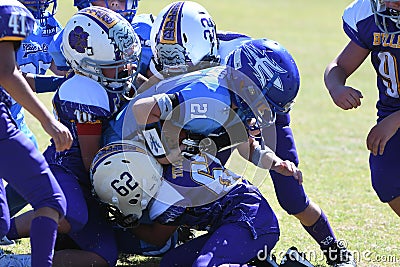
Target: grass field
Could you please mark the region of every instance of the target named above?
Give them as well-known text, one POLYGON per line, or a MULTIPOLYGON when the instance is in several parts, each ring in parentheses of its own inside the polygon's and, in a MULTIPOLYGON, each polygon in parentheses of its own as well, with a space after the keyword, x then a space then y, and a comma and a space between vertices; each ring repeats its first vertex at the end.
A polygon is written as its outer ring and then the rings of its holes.
MULTIPOLYGON (((266 37, 277 40, 290 51, 296 60, 301 73, 301 89, 292 112, 292 128, 295 134, 297 147, 305 180, 304 186, 309 197, 321 207, 327 215, 338 238, 345 240, 358 259, 359 266, 400 266, 399 233, 399 219, 386 204, 380 203, 371 186, 369 175, 368 160, 369 154, 364 143, 368 132, 375 122, 375 104, 377 97, 377 90, 375 86, 375 76, 368 60, 354 76, 347 82, 364 93, 363 105, 356 110, 343 111, 334 106, 323 84, 323 72, 326 66, 339 52, 348 41, 342 30, 341 14, 351 0, 320 1, 314 0, 301 1, 257 0, 242 1, 234 0, 203 0, 198 2, 207 8, 220 30, 228 30, 246 33, 254 37, 266 37), (393 262, 397 256, 397 263, 393 262)), ((294 217, 287 215, 277 203, 274 191, 267 172, 258 170, 242 161, 236 156, 228 163, 231 169, 246 176, 250 180, 256 180, 264 194, 274 209, 279 219, 281 230, 281 237, 274 251, 278 256, 292 246, 296 246, 307 254, 314 264, 325 267, 325 262, 317 245, 294 217)), ((142 0, 139 5, 139 12, 156 14, 170 1, 152 0, 142 0)), ((64 25, 66 21, 76 10, 72 7, 72 0, 61 0, 57 16, 64 25)), ((28 116, 30 126, 38 138, 42 150, 48 145, 48 137, 40 128, 38 123, 28 116)), ((120 263, 120 266, 157 266, 157 260, 138 257, 130 257, 131 263, 120 263)), ((29 252, 28 242, 24 241, 20 245, 10 249, 15 252, 29 252)), ((51 93, 39 96, 50 106, 51 93)))

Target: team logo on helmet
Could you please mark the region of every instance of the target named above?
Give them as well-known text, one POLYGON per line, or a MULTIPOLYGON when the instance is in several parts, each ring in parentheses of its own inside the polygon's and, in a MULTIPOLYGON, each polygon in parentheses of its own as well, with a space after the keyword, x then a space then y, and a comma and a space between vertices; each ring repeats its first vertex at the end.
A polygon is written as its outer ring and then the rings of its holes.
POLYGON ((85 53, 85 51, 88 47, 88 41, 89 33, 85 32, 82 27, 78 26, 74 28, 74 30, 69 33, 68 38, 70 46, 79 53, 85 53))
MULTIPOLYGON (((253 69, 253 73, 259 84, 261 89, 266 87, 268 83, 272 82, 274 87, 282 92, 284 90, 282 81, 280 77, 276 75, 276 73, 281 74, 287 73, 287 71, 281 67, 274 60, 268 56, 267 52, 258 48, 251 43, 242 46, 242 50, 248 61, 248 65, 253 69)), ((235 51, 234 59, 235 69, 240 68, 242 64, 240 58, 240 51, 235 51)))

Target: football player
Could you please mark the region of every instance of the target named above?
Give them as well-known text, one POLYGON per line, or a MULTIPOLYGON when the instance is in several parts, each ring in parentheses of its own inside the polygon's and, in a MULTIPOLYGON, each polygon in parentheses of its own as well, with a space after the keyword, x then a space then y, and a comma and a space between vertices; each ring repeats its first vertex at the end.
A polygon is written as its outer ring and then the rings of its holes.
POLYGON ((162 258, 160 266, 219 266, 233 264, 241 265, 246 263, 259 255, 260 251, 268 253, 272 250, 279 238, 279 229, 276 216, 266 200, 261 194, 256 187, 241 177, 224 168, 218 159, 205 153, 196 155, 189 160, 178 161, 173 165, 169 165, 163 172, 163 168, 151 155, 142 143, 125 141, 112 143, 102 148, 96 156, 91 169, 92 182, 96 194, 114 213, 119 212, 119 218, 122 223, 137 220, 142 216, 142 210, 146 208, 149 213, 153 224, 140 224, 131 230, 137 237, 155 245, 162 245, 180 225, 187 225, 197 229, 207 231, 205 235, 199 236, 184 244, 168 251, 162 258))
MULTIPOLYGON (((48 46, 54 35, 58 33, 62 28, 60 24, 54 16, 56 12, 57 4, 57 0, 49 0, 45 1, 39 0, 20 0, 28 9, 34 15, 36 24, 32 33, 26 39, 22 41, 20 48, 17 52, 16 59, 19 66, 24 75, 34 79, 34 88, 37 93, 52 91, 59 87, 56 85, 65 80, 63 77, 54 77, 48 78, 44 76, 48 68, 56 75, 64 75, 64 72, 58 71, 51 56, 48 51, 48 46), (51 86, 46 82, 50 79, 51 86)), ((19 129, 30 138, 38 148, 37 142, 35 137, 27 125, 25 120, 24 111, 19 103, 14 102, 10 109, 13 117, 17 123, 19 129)), ((21 197, 12 187, 6 185, 7 196, 7 200, 10 210, 11 218, 27 204, 26 200, 21 197)))
MULTIPOLYGON (((151 32, 151 45, 154 56, 154 64, 150 64, 150 69, 160 80, 165 75, 198 69, 214 63, 216 58, 221 65, 228 63, 229 55, 239 46, 252 38, 243 34, 217 31, 214 21, 204 7, 189 1, 174 2, 163 9, 158 15, 151 32)), ((270 174, 274 184, 276 194, 280 205, 287 213, 296 217, 308 233, 313 237, 325 254, 328 264, 332 266, 355 266, 354 262, 350 252, 338 242, 326 216, 319 206, 309 199, 302 185, 297 183, 295 179, 287 179, 271 169, 270 174)), ((276 119, 273 127, 264 130, 271 132, 267 135, 276 137, 265 139, 266 145, 275 148, 275 152, 279 157, 294 162, 297 166, 299 161, 293 133, 290 127, 290 102, 285 102, 289 105, 276 108, 276 119)), ((268 73, 275 63, 266 57, 257 62, 253 61, 248 63, 261 68, 268 73)), ((233 68, 235 63, 233 60, 230 63, 233 68)), ((229 153, 225 153, 223 157, 229 157, 229 153)), ((247 57, 243 53, 242 60, 247 57)), ((243 66, 248 62, 241 62, 243 66)))
POLYGON ((400 1, 356 0, 345 9, 342 18, 344 31, 348 36, 350 40, 339 55, 328 65, 325 71, 325 84, 334 103, 342 109, 347 110, 360 107, 363 96, 361 91, 346 83, 348 77, 359 68, 359 67, 370 54, 372 64, 377 74, 377 85, 379 93, 379 98, 376 105, 377 109, 377 124, 369 131, 366 141, 367 147, 370 151, 369 166, 370 166, 372 186, 381 201, 388 204, 396 214, 400 217, 400 180, 397 176, 396 163, 397 155, 399 155, 400 137, 399 127, 400 109, 400 97, 398 87, 398 74, 400 70, 396 62, 400 56, 400 52, 397 44, 400 31, 399 23, 400 19, 400 1))
MULTIPOLYGON (((46 150, 44 155, 62 189, 66 196, 68 209, 65 218, 59 226, 59 232, 68 234, 79 246, 81 250, 58 251, 53 264, 61 266, 66 262, 72 266, 89 266, 95 262, 101 266, 115 266, 117 259, 117 251, 112 230, 102 218, 103 213, 99 209, 96 202, 91 197, 88 170, 95 154, 100 147, 100 137, 109 120, 118 110, 122 94, 137 74, 133 66, 137 66, 140 58, 140 42, 131 25, 117 13, 103 7, 89 7, 80 11, 73 16, 64 28, 63 35, 62 50, 75 75, 63 83, 53 98, 54 112, 58 119, 70 129, 74 138, 72 147, 64 152, 56 152, 53 142, 46 150)), ((10 227, 19 231, 9 231, 8 238, 13 239, 26 236, 27 231, 21 223, 29 219, 30 214, 28 212, 15 218, 15 226, 10 227)))
MULTIPOLYGON (((23 196, 32 206, 34 210, 32 220, 29 224, 31 241, 32 259, 27 261, 33 266, 52 266, 53 252, 58 223, 65 214, 66 210, 66 202, 64 194, 50 170, 44 158, 29 139, 20 131, 10 114, 11 96, 38 119, 46 132, 54 139, 55 148, 59 153, 71 147, 72 137, 68 129, 53 117, 36 97, 18 69, 15 56, 16 51, 23 40, 33 31, 35 19, 25 6, 15 0, 5 0, 0 3, 1 22, 0 47, 1 66, 0 73, 0 82, 4 89, 0 90, 1 127, 2 145, 1 176, 23 196)), ((0 235, 3 236, 10 230, 9 212, 6 202, 6 197, 2 181, 0 185, 1 197, 1 206, 0 235)), ((4 266, 17 265, 26 260, 26 259, 3 255, 0 260, 0 265, 4 266)))

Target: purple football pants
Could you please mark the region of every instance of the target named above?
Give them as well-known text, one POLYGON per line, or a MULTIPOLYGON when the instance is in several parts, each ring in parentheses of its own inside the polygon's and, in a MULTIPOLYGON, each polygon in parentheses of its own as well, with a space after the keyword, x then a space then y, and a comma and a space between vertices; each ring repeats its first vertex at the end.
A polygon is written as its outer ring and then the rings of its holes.
MULTIPOLYGON (((61 215, 65 215, 66 207, 66 200, 64 194, 50 170, 48 165, 41 153, 36 149, 34 145, 23 133, 19 131, 6 106, 0 102, 0 146, 1 150, 0 157, 0 177, 7 181, 16 191, 28 201, 35 210, 44 207, 49 207, 58 211, 61 215)), ((3 224, 9 224, 9 213, 4 193, 5 192, 3 183, 0 184, 0 203, 2 212, 0 221, 0 236, 4 236, 8 231, 9 226, 3 224)))
POLYGON ((400 176, 399 172, 397 168, 398 160, 400 156, 400 131, 398 130, 392 138, 387 142, 383 155, 379 155, 375 156, 371 153, 369 160, 371 175, 372 185, 376 193, 381 201, 385 203, 389 202, 400 195, 400 176))
POLYGON ((167 252, 161 260, 160 266, 164 267, 175 266, 173 267, 203 266, 218 266, 222 264, 244 264, 255 258, 259 255, 264 255, 272 250, 279 238, 279 233, 264 234, 255 239, 249 229, 243 226, 244 222, 225 224, 212 233, 205 234, 190 241, 167 252))

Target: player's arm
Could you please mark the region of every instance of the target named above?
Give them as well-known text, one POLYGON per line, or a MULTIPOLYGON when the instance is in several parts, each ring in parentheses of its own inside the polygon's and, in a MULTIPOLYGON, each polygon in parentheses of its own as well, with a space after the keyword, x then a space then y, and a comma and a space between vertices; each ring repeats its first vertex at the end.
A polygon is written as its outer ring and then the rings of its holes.
POLYGON ((92 121, 89 114, 84 112, 80 112, 76 110, 75 114, 78 120, 76 123, 76 126, 81 154, 81 155, 85 168, 89 171, 92 162, 96 154, 100 148, 101 137, 102 131, 102 123, 99 121, 92 121))
POLYGON ((259 144, 253 137, 249 137, 249 141, 241 144, 237 147, 239 154, 245 159, 251 162, 255 165, 261 168, 265 169, 269 169, 277 172, 283 175, 288 176, 292 176, 301 184, 303 181, 302 173, 293 162, 287 160, 283 160, 276 155, 271 149, 266 146, 263 149, 259 144))
POLYGON ((358 90, 346 85, 347 78, 362 64, 371 51, 361 47, 351 40, 340 54, 330 63, 328 65, 325 70, 324 77, 325 84, 330 94, 332 99, 337 106, 345 110, 355 108, 361 105, 361 98, 363 98, 362 93, 358 90))
POLYGON ((23 75, 28 83, 32 90, 37 93, 54 92, 60 87, 62 83, 63 83, 68 79, 64 76, 46 75, 42 75, 27 73, 23 73, 23 75))
POLYGON ((72 136, 68 129, 54 118, 52 114, 47 109, 43 103, 39 100, 33 92, 17 67, 15 59, 14 44, 13 42, 0 42, 0 63, 0 83, 7 91, 10 95, 36 118, 39 120, 44 129, 53 139, 58 151, 69 149, 72 143, 72 136))
POLYGON ((381 155, 384 153, 385 147, 387 143, 393 136, 397 132, 400 127, 400 111, 396 111, 391 114, 380 121, 371 129, 367 137, 366 142, 368 150, 370 150, 373 155, 377 156, 378 154, 381 155))
POLYGON ((156 159, 162 164, 168 164, 174 161, 180 157, 180 148, 178 147, 169 148, 162 133, 162 127, 161 122, 169 119, 174 106, 172 103, 171 96, 166 94, 162 94, 140 99, 136 101, 132 107, 132 111, 138 124, 142 136, 145 141, 148 148, 156 159))
POLYGON ((135 236, 144 241, 151 244, 158 246, 164 246, 169 239, 176 230, 179 227, 175 226, 165 225, 155 222, 151 224, 141 224, 137 227, 132 229, 132 231, 135 235, 135 236))

